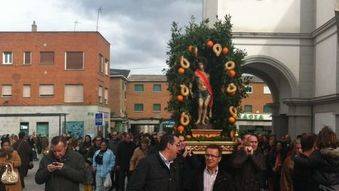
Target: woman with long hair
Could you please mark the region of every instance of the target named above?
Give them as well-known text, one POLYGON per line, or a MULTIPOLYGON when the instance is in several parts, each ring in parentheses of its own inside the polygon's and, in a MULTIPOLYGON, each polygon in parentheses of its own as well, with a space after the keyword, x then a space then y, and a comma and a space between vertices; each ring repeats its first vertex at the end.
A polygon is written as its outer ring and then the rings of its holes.
POLYGON ((339 148, 337 148, 337 138, 335 133, 326 125, 319 133, 316 143, 316 151, 312 154, 311 159, 311 165, 315 168, 315 172, 313 178, 317 182, 319 186, 319 190, 339 190, 339 148))
POLYGON ((3 168, 4 167, 7 165, 11 164, 13 167, 14 172, 18 175, 18 181, 14 184, 6 184, 5 186, 5 190, 8 191, 20 191, 23 189, 22 188, 19 176, 18 169, 19 168, 21 164, 21 160, 19 154, 11 147, 10 140, 8 139, 3 139, 1 143, 0 156, 0 164, 3 168))
POLYGON ((302 151, 302 148, 299 140, 298 139, 294 141, 293 140, 291 149, 292 148, 290 152, 288 152, 286 159, 285 159, 281 170, 281 174, 280 185, 281 191, 293 191, 293 176, 294 164, 294 160, 295 156, 299 156, 302 151))

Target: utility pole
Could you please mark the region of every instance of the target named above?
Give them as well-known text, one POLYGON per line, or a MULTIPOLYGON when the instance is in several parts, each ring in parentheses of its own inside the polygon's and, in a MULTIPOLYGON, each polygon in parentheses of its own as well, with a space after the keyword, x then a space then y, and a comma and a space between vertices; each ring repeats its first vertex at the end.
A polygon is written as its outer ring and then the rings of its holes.
POLYGON ((97 11, 97 18, 96 31, 98 31, 99 23, 99 18, 101 11, 102 13, 103 8, 101 7, 99 7, 97 11))
POLYGON ((79 22, 77 21, 75 21, 74 24, 74 33, 76 31, 76 27, 79 22))

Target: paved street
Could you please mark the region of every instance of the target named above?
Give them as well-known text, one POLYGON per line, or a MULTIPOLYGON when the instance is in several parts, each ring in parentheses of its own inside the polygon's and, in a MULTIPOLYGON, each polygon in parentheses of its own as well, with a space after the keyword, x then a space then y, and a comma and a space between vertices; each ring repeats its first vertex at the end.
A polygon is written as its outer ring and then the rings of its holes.
POLYGON ((43 191, 44 189, 44 185, 40 185, 36 184, 34 178, 36 170, 37 171, 39 164, 39 162, 37 161, 35 162, 34 163, 34 168, 30 170, 29 169, 28 175, 25 179, 26 188, 23 190, 28 191, 43 191))

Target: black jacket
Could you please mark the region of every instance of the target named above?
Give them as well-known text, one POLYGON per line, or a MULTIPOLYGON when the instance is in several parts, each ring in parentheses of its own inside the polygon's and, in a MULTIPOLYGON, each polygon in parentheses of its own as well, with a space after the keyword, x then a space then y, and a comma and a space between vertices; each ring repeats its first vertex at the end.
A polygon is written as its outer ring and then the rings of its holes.
POLYGON ((294 183, 297 187, 296 191, 303 190, 309 186, 308 190, 325 190, 323 191, 339 190, 339 148, 337 149, 326 148, 319 151, 313 152, 309 158, 303 155, 295 158, 295 167, 294 174, 295 172, 294 183), (300 177, 304 177, 304 185, 301 179, 300 181, 300 177))
POLYGON ((130 161, 132 157, 134 151, 136 147, 136 145, 132 142, 126 143, 128 142, 123 141, 118 144, 116 159, 116 166, 120 166, 120 169, 123 170, 129 170, 130 161))
MULTIPOLYGON (((231 176, 224 171, 219 168, 218 173, 213 186, 213 191, 234 191, 235 189, 234 181, 233 180, 231 176)), ((195 176, 196 180, 193 185, 193 187, 192 191, 203 191, 204 189, 204 169, 201 169, 197 171, 195 176)))
POLYGON ((314 180, 313 182, 312 176, 313 170, 311 166, 310 159, 310 158, 305 155, 301 154, 299 155, 301 156, 297 156, 292 160, 294 160, 293 179, 293 186, 295 191, 301 191, 305 190, 310 191, 314 191, 318 190, 318 186, 316 182, 314 180))
POLYGON ((65 156, 59 161, 65 164, 61 170, 57 170, 51 173, 47 169, 47 165, 57 161, 51 152, 47 155, 42 158, 39 168, 35 176, 35 180, 37 184, 45 184, 45 191, 79 191, 79 183, 84 182, 85 176, 85 163, 83 157, 77 152, 71 150, 67 150, 65 156))
POLYGON ((264 156, 261 152, 256 152, 252 155, 247 155, 244 150, 240 150, 234 154, 232 161, 233 166, 235 170, 235 178, 234 178, 236 190, 243 191, 256 191, 260 190, 261 186, 262 180, 264 177, 264 172, 266 169, 265 161, 264 156))
POLYGON ((127 191, 175 191, 179 190, 178 171, 175 163, 171 163, 171 169, 168 168, 161 158, 158 152, 149 155, 145 158, 140 161, 136 169, 129 182, 128 181, 127 191))

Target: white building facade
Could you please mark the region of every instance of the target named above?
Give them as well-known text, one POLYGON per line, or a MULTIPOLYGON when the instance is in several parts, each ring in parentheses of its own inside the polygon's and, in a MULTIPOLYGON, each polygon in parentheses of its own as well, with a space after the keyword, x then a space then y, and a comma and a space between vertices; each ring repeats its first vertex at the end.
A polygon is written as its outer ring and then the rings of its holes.
POLYGON ((274 132, 278 135, 288 134, 295 136, 305 132, 318 132, 324 125, 328 125, 339 135, 339 62, 338 35, 339 15, 337 16, 339 9, 339 0, 204 0, 203 17, 215 21, 216 17, 223 18, 226 14, 230 14, 232 18, 234 43, 237 48, 244 49, 247 53, 243 67, 243 71, 257 76, 264 80, 271 89, 274 104, 272 117, 274 132))

